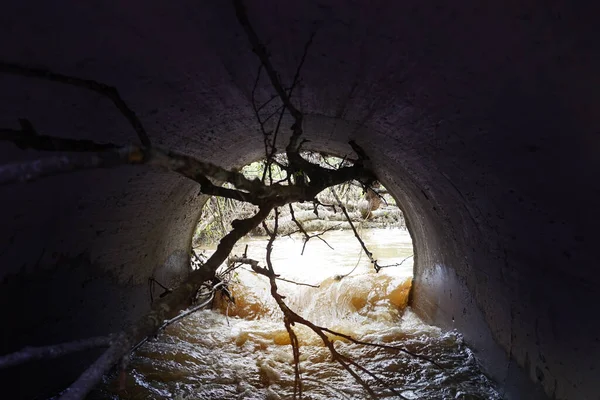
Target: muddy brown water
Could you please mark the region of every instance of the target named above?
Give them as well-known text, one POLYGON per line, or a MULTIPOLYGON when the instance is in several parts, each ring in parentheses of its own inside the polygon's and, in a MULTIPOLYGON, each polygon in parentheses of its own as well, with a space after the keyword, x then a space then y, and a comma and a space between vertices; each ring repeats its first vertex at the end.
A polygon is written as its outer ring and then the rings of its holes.
MULTIPOLYGON (((336 339, 337 350, 381 377, 381 383, 363 375, 381 399, 400 398, 388 389, 393 388, 408 399, 501 399, 492 383, 479 369, 475 358, 457 331, 444 332, 421 321, 407 306, 413 267, 412 244, 407 231, 399 229, 369 229, 360 233, 381 265, 402 264, 376 273, 364 255, 360 256, 360 246, 350 231, 327 232, 323 237, 335 251, 318 239, 312 239, 301 256, 302 240, 299 236, 277 239, 272 257, 276 272, 286 279, 319 286, 318 289, 279 281, 279 290, 291 308, 310 321, 364 341, 402 347, 435 360, 445 368, 440 369, 425 361, 388 348, 368 347, 336 339), (347 274, 354 269, 353 273, 341 279, 339 275, 347 274)), ((234 273, 231 289, 237 304, 231 305, 218 297, 212 310, 203 310, 167 328, 157 339, 142 346, 133 357, 125 377, 125 389, 119 389, 114 376, 107 376, 104 383, 89 397, 93 399, 285 399, 292 398, 294 377, 293 362, 290 340, 282 322, 282 315, 270 295, 267 279, 243 268, 234 273)), ((365 399, 369 396, 357 382, 332 359, 319 337, 305 327, 295 326, 300 343, 304 399, 365 399)), ((247 243, 249 257, 264 260, 266 237, 246 239, 236 247, 235 253, 241 255, 247 243)))

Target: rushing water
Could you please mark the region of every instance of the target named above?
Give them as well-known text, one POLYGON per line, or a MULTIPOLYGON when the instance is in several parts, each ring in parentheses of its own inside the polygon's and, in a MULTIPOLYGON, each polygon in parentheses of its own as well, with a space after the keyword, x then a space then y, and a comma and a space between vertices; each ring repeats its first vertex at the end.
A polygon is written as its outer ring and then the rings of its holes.
MULTIPOLYGON (((474 357, 457 332, 445 332, 423 323, 407 306, 412 274, 412 245, 407 231, 374 229, 362 232, 362 237, 381 265, 401 264, 375 273, 365 256, 360 256, 360 246, 350 231, 327 232, 323 237, 335 251, 317 238, 312 238, 301 256, 302 238, 297 236, 277 239, 272 258, 275 271, 285 279, 320 286, 316 288, 279 281, 279 292, 290 307, 308 320, 363 341, 401 347, 435 360, 443 369, 394 349, 360 345, 336 339, 336 349, 379 376, 381 383, 365 376, 381 399, 399 398, 388 389, 393 388, 409 399, 501 399, 489 381, 478 369, 474 357)), ((105 383, 91 398, 138 399, 284 399, 292 397, 294 377, 293 360, 289 337, 282 322, 282 315, 270 294, 267 279, 245 269, 237 269, 231 288, 236 301, 234 306, 217 296, 213 310, 201 311, 169 327, 157 339, 142 346, 133 358, 118 390, 115 377, 108 377, 105 383)), ((320 338, 307 328, 296 325, 295 330, 300 343, 302 379, 305 399, 365 399, 369 396, 340 365, 334 362, 320 338)), ((240 256, 248 244, 248 257, 263 261, 265 254, 265 237, 244 240, 235 250, 240 256)))

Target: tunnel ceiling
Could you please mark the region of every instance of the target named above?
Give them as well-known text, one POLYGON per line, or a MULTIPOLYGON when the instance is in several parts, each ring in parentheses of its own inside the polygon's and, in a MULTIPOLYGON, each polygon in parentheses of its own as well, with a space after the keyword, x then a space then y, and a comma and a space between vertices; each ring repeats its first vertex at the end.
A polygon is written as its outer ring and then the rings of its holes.
MULTIPOLYGON (((443 327, 461 329, 488 372, 503 385, 507 398, 518 398, 527 389, 540 398, 587 399, 600 392, 597 379, 600 344, 597 320, 587 308, 596 303, 600 273, 590 248, 596 237, 600 132, 596 116, 600 98, 600 62, 594 9, 567 1, 464 1, 453 4, 434 1, 278 1, 249 2, 249 15, 284 82, 290 83, 310 34, 315 33, 293 100, 306 115, 305 130, 311 148, 349 155, 348 139, 355 139, 370 156, 382 182, 400 200, 410 223, 419 255, 412 305, 422 317, 443 327)), ((146 280, 151 275, 174 283, 185 274, 191 236, 203 199, 196 185, 173 174, 125 166, 115 170, 80 172, 32 183, 2 187, 2 304, 9 304, 6 319, 20 329, 3 332, 1 353, 22 346, 112 332, 148 309, 146 280)), ((226 167, 238 167, 263 155, 263 142, 249 101, 259 66, 230 2, 93 1, 79 2, 5 1, 0 7, 0 59, 113 85, 141 120, 153 144, 184 152, 226 167)), ((127 121, 105 97, 83 89, 0 72, 1 97, 0 128, 18 128, 18 118, 28 118, 41 134, 126 144, 139 142, 127 121)), ((45 155, 0 142, 0 154, 4 163, 37 158, 45 155)), ((256 97, 266 100, 274 93, 264 76, 257 85, 256 97)))

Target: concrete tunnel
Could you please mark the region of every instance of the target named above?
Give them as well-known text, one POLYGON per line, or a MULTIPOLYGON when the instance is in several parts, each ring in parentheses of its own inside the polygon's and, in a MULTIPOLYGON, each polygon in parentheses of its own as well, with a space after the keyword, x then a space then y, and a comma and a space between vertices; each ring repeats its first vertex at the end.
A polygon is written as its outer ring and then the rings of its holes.
MULTIPOLYGON (((316 32, 293 100, 305 114, 305 133, 312 149, 342 155, 352 152, 347 142, 353 138, 371 156, 376 174, 403 207, 417 250, 411 307, 427 322, 462 332, 482 366, 507 399, 600 399, 600 340, 598 311, 600 272, 594 246, 598 236, 600 126, 596 115, 600 100, 600 56, 594 6, 567 1, 382 1, 370 2, 333 0, 292 2, 247 2, 250 18, 284 81, 291 80, 311 31, 316 32)), ((147 280, 151 275, 172 286, 188 273, 190 241, 205 197, 199 194, 198 185, 173 173, 133 166, 77 172, 28 183, 1 186, 2 209, 0 264, 2 319, 0 355, 31 345, 43 345, 115 332, 150 309, 147 280)), ((8 0, 0 6, 0 59, 113 85, 144 123, 153 145, 174 149, 231 169, 263 156, 263 143, 249 100, 259 64, 229 2, 213 1, 48 2, 8 0)), ((18 118, 28 118, 41 134, 122 144, 139 143, 134 131, 110 101, 96 93, 40 79, 0 73, 1 98, 0 127, 18 129, 18 118)), ((17 386, 24 398, 42 398, 69 385, 98 354, 92 351, 2 371, 3 387, 17 386)), ((48 152, 22 151, 12 143, 0 142, 2 164, 47 157, 48 152)), ((262 97, 273 92, 266 79, 256 88, 262 97)))

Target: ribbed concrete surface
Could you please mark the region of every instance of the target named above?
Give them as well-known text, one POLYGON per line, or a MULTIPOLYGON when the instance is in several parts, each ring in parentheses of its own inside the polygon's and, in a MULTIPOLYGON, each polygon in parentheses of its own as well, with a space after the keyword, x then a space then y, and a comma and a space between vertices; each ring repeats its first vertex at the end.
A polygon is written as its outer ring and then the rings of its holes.
MULTIPOLYGON (((594 9, 565 1, 463 1, 456 4, 433 1, 303 1, 290 4, 268 0, 252 2, 249 16, 271 51, 275 67, 289 83, 310 32, 317 31, 294 99, 307 116, 306 131, 313 148, 343 155, 351 151, 346 141, 353 138, 368 152, 384 185, 401 201, 413 233, 418 255, 413 306, 427 321, 461 330, 488 372, 500 383, 508 398, 598 399, 600 340, 595 312, 600 278, 595 252, 600 138, 596 114, 600 101, 600 62, 594 9)), ((185 270, 191 235, 203 203, 196 186, 174 175, 141 168, 78 173, 29 184, 0 187, 2 210, 0 261, 1 299, 4 311, 1 351, 112 331, 148 309, 147 277, 154 275, 175 281, 185 270)), ((94 1, 76 2, 5 1, 0 8, 0 58, 113 84, 141 118, 154 144, 180 150, 231 168, 261 156, 262 142, 248 101, 258 66, 229 2, 94 1)), ((106 98, 78 89, 33 79, 0 75, 0 126, 17 128, 17 118, 29 118, 42 134, 136 144, 136 135, 106 98)), ((0 156, 4 163, 41 156, 0 143, 0 156)), ((71 380, 68 360, 61 364, 65 379, 39 383, 48 391, 71 380)), ((268 98, 272 92, 264 79, 257 90, 258 98, 268 98)), ((43 364, 35 372, 42 377, 48 372, 43 364)))

